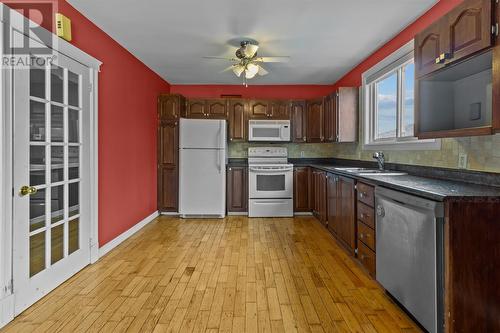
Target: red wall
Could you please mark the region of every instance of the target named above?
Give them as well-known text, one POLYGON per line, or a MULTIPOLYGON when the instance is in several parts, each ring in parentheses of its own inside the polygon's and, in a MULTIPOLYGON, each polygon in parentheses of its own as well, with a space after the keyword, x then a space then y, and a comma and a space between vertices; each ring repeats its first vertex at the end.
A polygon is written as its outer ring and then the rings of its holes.
POLYGON ((334 84, 334 89, 337 87, 346 87, 361 86, 361 75, 366 71, 414 38, 414 36, 463 1, 464 0, 441 0, 418 19, 403 30, 396 36, 358 65, 334 84))
POLYGON ((99 125, 99 245, 102 246, 157 210, 156 145, 156 129, 157 125, 156 108, 157 95, 161 92, 169 92, 169 84, 152 71, 125 49, 77 11, 64 0, 58 0, 59 11, 71 19, 72 23, 73 44, 87 53, 103 62, 99 76, 99 125))
POLYGON ((287 99, 305 99, 325 96, 332 91, 332 85, 250 85, 247 88, 242 85, 171 85, 171 92, 181 94, 187 97, 197 97, 216 98, 222 95, 240 95, 245 98, 264 98, 287 99))

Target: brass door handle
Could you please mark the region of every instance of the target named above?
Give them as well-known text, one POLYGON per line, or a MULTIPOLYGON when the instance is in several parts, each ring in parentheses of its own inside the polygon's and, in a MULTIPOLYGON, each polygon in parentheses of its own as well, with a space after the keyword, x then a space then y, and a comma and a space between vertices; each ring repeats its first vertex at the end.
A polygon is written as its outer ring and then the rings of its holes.
POLYGON ((29 186, 22 186, 19 193, 20 193, 21 196, 32 195, 36 194, 37 193, 37 189, 35 187, 29 186))

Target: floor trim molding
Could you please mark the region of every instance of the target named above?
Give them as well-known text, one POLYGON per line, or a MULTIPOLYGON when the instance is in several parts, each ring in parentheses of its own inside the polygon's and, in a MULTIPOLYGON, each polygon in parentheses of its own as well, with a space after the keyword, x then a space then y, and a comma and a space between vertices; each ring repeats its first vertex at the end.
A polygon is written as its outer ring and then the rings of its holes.
POLYGON ((155 219, 160 215, 158 211, 155 211, 154 213, 148 216, 141 221, 106 244, 99 248, 99 259, 105 255, 123 242, 136 233, 155 219))

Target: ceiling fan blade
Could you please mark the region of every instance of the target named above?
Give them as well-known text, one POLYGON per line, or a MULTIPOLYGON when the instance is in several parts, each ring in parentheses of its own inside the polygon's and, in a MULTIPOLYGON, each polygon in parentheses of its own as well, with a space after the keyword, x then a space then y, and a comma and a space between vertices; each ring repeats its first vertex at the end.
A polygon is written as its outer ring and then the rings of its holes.
POLYGON ((259 48, 259 46, 254 44, 247 44, 244 49, 244 54, 247 58, 251 58, 254 57, 257 52, 259 48))
POLYGON ((233 69, 234 65, 231 65, 229 66, 220 72, 223 73, 229 71, 233 69))
POLYGON ((204 56, 201 58, 208 59, 222 60, 233 61, 239 61, 239 59, 235 58, 222 57, 212 56, 204 56))
POLYGON ((258 57, 253 60, 253 61, 257 62, 272 63, 283 62, 287 62, 291 59, 290 58, 289 56, 274 56, 272 57, 258 57))
POLYGON ((268 74, 270 73, 260 65, 259 66, 258 75, 263 76, 267 75, 268 74))

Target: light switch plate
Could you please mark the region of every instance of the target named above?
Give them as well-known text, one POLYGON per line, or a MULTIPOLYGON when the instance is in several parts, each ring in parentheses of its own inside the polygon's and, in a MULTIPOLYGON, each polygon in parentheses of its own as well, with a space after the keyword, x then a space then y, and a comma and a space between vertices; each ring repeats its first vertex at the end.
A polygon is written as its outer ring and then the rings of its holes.
POLYGON ((466 169, 467 167, 468 162, 468 158, 467 154, 463 153, 461 153, 459 154, 458 163, 458 167, 462 169, 466 169))

